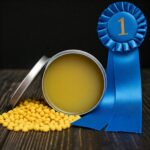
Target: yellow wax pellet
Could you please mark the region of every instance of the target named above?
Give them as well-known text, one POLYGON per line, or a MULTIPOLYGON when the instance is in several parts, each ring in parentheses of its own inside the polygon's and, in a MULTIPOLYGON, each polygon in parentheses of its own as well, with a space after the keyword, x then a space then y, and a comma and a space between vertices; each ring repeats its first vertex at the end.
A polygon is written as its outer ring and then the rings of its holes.
POLYGON ((64 124, 64 121, 65 120, 61 119, 57 122, 60 124, 64 124))
POLYGON ((12 114, 14 112, 11 110, 7 112, 9 113, 7 114, 12 114))
POLYGON ((9 125, 7 127, 8 130, 13 130, 14 129, 13 126, 9 125))
POLYGON ((23 104, 26 105, 28 105, 28 101, 26 99, 23 104))
POLYGON ((38 105, 43 108, 44 105, 41 103, 38 105))
POLYGON ((15 119, 19 119, 19 115, 18 114, 14 116, 15 119))
POLYGON ((54 114, 50 114, 50 118, 53 119, 55 119, 55 115, 54 114))
POLYGON ((50 112, 55 113, 55 110, 53 109, 50 110, 52 111, 50 112))
POLYGON ((57 112, 54 113, 56 114, 54 115, 59 116, 59 113, 57 112))
POLYGON ((31 111, 33 113, 35 113, 35 109, 32 108, 31 111))
POLYGON ((44 116, 44 112, 42 110, 40 113, 41 116, 44 116))
POLYGON ((3 126, 6 127, 8 126, 8 122, 3 122, 3 126))
POLYGON ((54 118, 56 120, 54 121, 59 121, 60 119, 58 116, 54 118))
POLYGON ((59 112, 60 117, 64 117, 65 115, 64 114, 60 112, 60 114, 59 112))
POLYGON ((0 124, 2 124, 4 120, 2 116, 0 116, 0 124))
POLYGON ((60 125, 56 125, 55 127, 57 131, 62 131, 62 127, 60 125))
POLYGON ((47 121, 43 121, 44 125, 48 125, 50 123, 47 121))
POLYGON ((2 118, 7 119, 8 117, 9 116, 5 113, 1 115, 4 117, 2 118))
POLYGON ((50 128, 52 131, 56 131, 54 130, 56 129, 54 125, 51 125, 50 128))
POLYGON ((23 115, 18 116, 21 118, 19 119, 23 119, 23 115))
POLYGON ((64 117, 64 120, 68 120, 68 116, 66 114, 64 117))
POLYGON ((14 129, 14 131, 19 131, 21 129, 17 126, 15 126, 14 129))
POLYGON ((45 111, 43 112, 48 114, 49 113, 49 109, 47 108, 46 108, 42 111, 45 111))
POLYGON ((45 132, 48 132, 49 130, 49 126, 47 125, 46 124, 43 128, 44 133, 45 132))
POLYGON ((33 128, 35 131, 39 131, 40 130, 40 126, 37 124, 36 125, 35 124, 33 128))
POLYGON ((17 124, 13 126, 14 130, 16 128, 19 130, 17 131, 22 130, 23 126, 23 124, 17 124))
POLYGON ((68 128, 72 125, 70 123, 65 123, 66 128, 68 128))
POLYGON ((28 130, 28 128, 27 127, 23 127, 22 130, 23 132, 27 132, 28 130))
POLYGON ((20 104, 13 109, 0 115, 0 124, 1 124, 9 130, 18 131, 29 132, 27 131, 33 130, 37 131, 48 132, 49 130, 53 131, 57 130, 58 131, 62 131, 62 130, 70 127, 71 126, 71 122, 73 122, 81 118, 77 115, 67 115, 61 112, 57 112, 46 105, 45 102, 35 100, 27 99, 24 101, 20 102, 20 104))
POLYGON ((9 126, 10 125, 14 126, 14 121, 10 121, 12 122, 9 122, 9 126))

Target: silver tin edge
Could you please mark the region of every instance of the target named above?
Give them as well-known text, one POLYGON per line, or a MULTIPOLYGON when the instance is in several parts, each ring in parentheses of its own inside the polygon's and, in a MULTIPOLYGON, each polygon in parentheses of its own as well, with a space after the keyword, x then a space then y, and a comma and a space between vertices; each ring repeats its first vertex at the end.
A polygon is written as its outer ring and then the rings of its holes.
POLYGON ((97 58, 90 54, 84 51, 80 50, 70 49, 72 50, 66 50, 58 53, 51 57, 48 62, 45 68, 42 79, 42 91, 46 101, 49 105, 50 106, 56 110, 62 112, 66 114, 73 115, 83 115, 91 111, 96 108, 102 99, 106 90, 107 84, 107 80, 105 71, 102 65, 98 60, 97 58), (104 81, 104 88, 102 94, 102 95, 96 105, 89 110, 89 111, 82 113, 78 113, 66 112, 60 109, 56 106, 48 101, 44 92, 43 82, 44 82, 43 80, 47 69, 52 62, 58 58, 64 55, 68 55, 66 54, 78 54, 83 55, 89 58, 95 62, 99 68, 102 73, 104 81))
POLYGON ((34 66, 22 81, 19 85, 15 91, 12 95, 10 100, 9 103, 10 106, 13 107, 16 105, 23 94, 26 90, 37 75, 44 66, 48 61, 49 59, 45 56, 41 57, 40 59, 34 66))

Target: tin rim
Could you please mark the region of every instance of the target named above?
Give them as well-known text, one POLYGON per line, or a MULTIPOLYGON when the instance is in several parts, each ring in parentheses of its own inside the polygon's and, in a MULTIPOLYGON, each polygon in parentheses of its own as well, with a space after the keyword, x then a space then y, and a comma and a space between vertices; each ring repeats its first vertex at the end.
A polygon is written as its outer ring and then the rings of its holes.
POLYGON ((107 84, 107 80, 105 71, 102 65, 97 58, 92 55, 91 54, 81 50, 72 49, 70 50, 65 50, 58 53, 51 57, 48 62, 45 68, 42 79, 42 90, 45 100, 48 104, 50 106, 54 109, 60 112, 62 112, 66 114, 73 115, 82 115, 88 113, 96 108, 101 101, 103 97, 106 90, 107 84), (65 55, 69 55, 67 54, 77 54, 82 55, 88 58, 94 62, 98 67, 102 73, 103 78, 104 82, 104 86, 102 94, 99 99, 97 103, 92 108, 87 111, 82 113, 70 112, 65 111, 61 109, 56 106, 51 102, 49 102, 44 91, 44 77, 47 69, 51 64, 53 62, 58 58, 65 55))

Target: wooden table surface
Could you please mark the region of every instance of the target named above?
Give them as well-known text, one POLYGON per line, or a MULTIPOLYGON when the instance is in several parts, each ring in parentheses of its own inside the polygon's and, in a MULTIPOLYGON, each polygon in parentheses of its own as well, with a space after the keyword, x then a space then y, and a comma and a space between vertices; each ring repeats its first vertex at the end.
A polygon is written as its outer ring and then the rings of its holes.
MULTIPOLYGON (((54 131, 50 131, 46 133, 31 131, 26 133, 9 131, 5 128, 0 125, 0 149, 5 150, 63 150, 104 150, 134 150, 139 149, 143 150, 150 149, 150 70, 143 70, 142 73, 143 107, 143 134, 120 133, 100 131, 97 131, 83 128, 73 127, 69 128, 71 129, 64 130, 61 132, 54 131)), ((10 100, 10 96, 14 90, 26 74, 27 74, 28 70, 0 70, 0 113, 6 111, 6 107, 10 100)), ((42 98, 41 89, 41 83, 40 81, 42 72, 40 74, 28 89, 22 98, 34 97, 38 98, 42 98)))

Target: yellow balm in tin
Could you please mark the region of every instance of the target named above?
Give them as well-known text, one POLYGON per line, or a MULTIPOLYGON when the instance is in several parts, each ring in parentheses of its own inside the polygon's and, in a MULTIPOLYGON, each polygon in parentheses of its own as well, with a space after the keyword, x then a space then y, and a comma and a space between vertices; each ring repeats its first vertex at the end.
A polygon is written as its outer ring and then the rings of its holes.
POLYGON ((59 111, 70 114, 83 114, 90 111, 92 109, 97 105, 103 94, 105 89, 105 76, 104 71, 101 65, 96 58, 89 54, 85 52, 81 51, 75 51, 71 50, 73 51, 64 51, 52 58, 50 60, 46 68, 43 76, 42 85, 43 93, 48 103, 54 108, 59 111))

